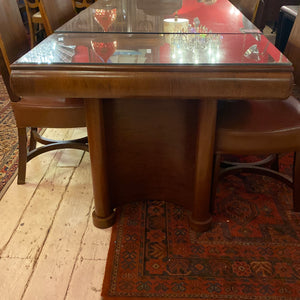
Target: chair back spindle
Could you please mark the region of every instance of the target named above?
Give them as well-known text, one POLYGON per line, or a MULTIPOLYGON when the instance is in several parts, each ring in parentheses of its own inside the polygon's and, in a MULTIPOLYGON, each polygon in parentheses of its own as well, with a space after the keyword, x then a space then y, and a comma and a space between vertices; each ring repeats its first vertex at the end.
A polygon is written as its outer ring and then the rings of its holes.
POLYGON ((39 0, 24 0, 27 15, 29 31, 30 35, 31 43, 31 48, 33 48, 38 42, 38 35, 42 35, 43 33, 43 20, 39 10, 39 0))

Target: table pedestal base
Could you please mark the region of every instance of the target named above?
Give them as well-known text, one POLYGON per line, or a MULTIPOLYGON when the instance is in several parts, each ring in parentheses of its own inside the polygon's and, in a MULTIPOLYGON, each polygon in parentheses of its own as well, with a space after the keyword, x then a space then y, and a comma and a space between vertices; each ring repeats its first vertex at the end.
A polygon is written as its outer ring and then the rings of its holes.
POLYGON ((205 221, 198 221, 194 219, 192 218, 194 217, 190 217, 190 225, 191 229, 197 232, 204 232, 210 229, 211 228, 212 218, 212 217, 205 221))
POLYGON ((92 215, 93 219, 93 223, 95 227, 102 229, 108 228, 112 226, 115 222, 116 216, 116 214, 114 210, 113 212, 110 216, 103 218, 96 215, 95 211, 93 211, 92 215))
POLYGON ((89 99, 85 101, 86 106, 88 134, 95 203, 95 211, 93 215, 94 225, 100 228, 106 228, 112 225, 115 220, 114 209, 131 202, 147 200, 156 200, 170 202, 177 204, 192 212, 191 227, 197 231, 207 231, 211 226, 210 197, 214 148, 214 140, 217 104, 217 100, 211 99, 196 100, 127 98, 125 99, 89 99))

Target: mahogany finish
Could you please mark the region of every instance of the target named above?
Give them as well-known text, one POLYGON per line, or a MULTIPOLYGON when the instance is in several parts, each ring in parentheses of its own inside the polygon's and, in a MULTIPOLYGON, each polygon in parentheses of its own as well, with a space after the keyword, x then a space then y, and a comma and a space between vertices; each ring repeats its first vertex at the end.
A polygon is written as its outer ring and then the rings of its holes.
POLYGON ((217 99, 260 99, 273 98, 279 101, 290 96, 293 77, 291 64, 265 37, 226 0, 221 0, 210 5, 192 0, 182 2, 182 8, 177 11, 179 17, 186 17, 192 23, 197 13, 203 24, 205 16, 212 34, 192 35, 186 36, 181 33, 178 37, 182 42, 190 39, 193 48, 193 41, 205 36, 209 45, 211 41, 216 58, 210 59, 206 51, 199 54, 200 62, 193 60, 191 55, 185 55, 184 61, 174 60, 162 29, 164 15, 149 15, 143 10, 136 7, 137 1, 132 1, 125 11, 126 0, 117 0, 114 7, 102 7, 104 2, 98 1, 68 22, 21 59, 12 65, 12 86, 18 95, 32 95, 75 97, 85 97, 85 102, 95 202, 94 225, 101 228, 111 226, 114 221, 114 209, 126 202, 148 199, 172 201, 191 210, 191 226, 198 231, 207 230, 212 222, 209 209, 217 107, 217 99), (119 27, 119 19, 105 31, 94 19, 95 9, 102 9, 109 13, 126 11, 128 23, 119 27), (153 32, 135 32, 146 17, 153 20, 153 32), (105 59, 91 46, 96 42, 111 53, 105 59), (223 17, 233 11, 233 18, 223 17), (252 45, 257 46, 258 55, 253 49, 252 45), (223 22, 229 26, 219 26, 223 22))
POLYGON ((12 101, 12 106, 18 129, 19 147, 18 182, 20 184, 25 183, 26 167, 26 162, 40 154, 54 149, 71 148, 87 150, 87 143, 86 139, 60 142, 58 141, 46 140, 39 136, 37 132, 37 128, 44 127, 61 128, 84 127, 86 123, 84 107, 82 99, 68 99, 60 98, 38 97, 38 94, 33 97, 23 97, 19 98, 10 87, 10 72, 11 74, 10 64, 23 55, 29 48, 27 37, 25 30, 16 1, 10 1, 0 0, 0 69, 9 94, 12 101), (29 153, 27 150, 27 127, 30 127, 29 153), (36 149, 36 140, 46 145, 36 149))

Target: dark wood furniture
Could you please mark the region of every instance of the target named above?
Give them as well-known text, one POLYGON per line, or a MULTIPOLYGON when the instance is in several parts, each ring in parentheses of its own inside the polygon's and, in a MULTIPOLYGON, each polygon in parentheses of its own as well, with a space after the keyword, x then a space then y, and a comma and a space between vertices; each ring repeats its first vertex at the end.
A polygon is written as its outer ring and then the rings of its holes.
POLYGON ((281 7, 280 12, 277 29, 276 32, 276 37, 275 46, 282 52, 284 52, 291 31, 298 12, 300 6, 285 6, 281 7))
POLYGON ((166 1, 157 2, 156 15, 151 9, 151 15, 136 7, 136 2, 119 0, 112 5, 104 5, 102 1, 98 1, 83 11, 11 66, 12 70, 11 83, 17 95, 32 95, 57 96, 85 98, 85 103, 95 203, 93 218, 95 226, 103 228, 113 225, 114 219, 114 209, 125 203, 145 199, 172 201, 191 210, 191 226, 196 230, 207 230, 211 224, 210 203, 215 131, 218 99, 263 99, 274 98, 274 102, 286 98, 290 95, 293 78, 291 63, 236 9, 226 0, 220 0, 210 5, 195 0, 185 2, 168 16, 161 15, 166 1), (194 33, 164 33, 164 19, 173 17, 176 12, 179 19, 188 19, 194 33), (102 25, 100 15, 110 16, 111 23, 102 25), (196 21, 201 19, 201 27, 196 21), (37 61, 47 61, 38 65, 37 61))
POLYGON ((71 99, 57 98, 41 97, 37 94, 33 97, 23 97, 19 98, 10 87, 10 64, 23 55, 29 50, 27 35, 17 5, 16 1, 10 1, 0 0, 0 69, 8 92, 10 96, 12 106, 18 130, 19 148, 18 181, 19 185, 25 183, 26 169, 26 162, 40 154, 54 149, 71 148, 88 150, 86 138, 72 141, 58 141, 45 139, 39 136, 37 129, 41 127, 62 128, 82 127, 86 126, 83 99, 71 99), (27 150, 27 128, 30 128, 29 153, 27 150), (36 148, 36 141, 46 145, 36 148))
POLYGON ((261 30, 263 30, 267 24, 275 29, 276 29, 278 23, 279 17, 280 9, 282 6, 293 5, 300 5, 300 0, 260 0, 260 3, 257 12, 256 16, 255 21, 256 26, 261 30))
MULTIPOLYGON (((214 182, 214 194, 219 176, 220 163, 223 154, 249 155, 260 155, 285 153, 290 152, 294 153, 293 175, 292 179, 274 169, 246 164, 237 164, 220 172, 221 176, 242 171, 271 176, 284 182, 293 188, 293 207, 295 211, 300 212, 300 103, 298 99, 291 96, 283 101, 244 101, 221 101, 217 122, 216 147, 214 182)), ((298 16, 295 21, 291 34, 288 40, 286 55, 293 62, 295 62, 295 76, 296 82, 300 83, 299 60, 300 62, 300 16, 298 16)))

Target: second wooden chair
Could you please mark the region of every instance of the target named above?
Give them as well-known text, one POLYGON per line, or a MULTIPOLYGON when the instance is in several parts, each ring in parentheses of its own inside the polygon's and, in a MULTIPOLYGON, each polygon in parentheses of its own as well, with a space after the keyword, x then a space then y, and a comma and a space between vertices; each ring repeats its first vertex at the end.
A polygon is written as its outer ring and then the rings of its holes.
MULTIPOLYGON (((300 101, 292 96, 285 100, 258 100, 240 101, 236 100, 220 102, 220 110, 218 114, 216 139, 215 148, 215 167, 212 200, 214 200, 216 186, 220 175, 219 171, 221 158, 222 154, 245 155, 259 155, 274 154, 290 152, 294 152, 293 173, 293 179, 272 169, 245 164, 241 164, 225 169, 221 172, 221 176, 242 171, 246 172, 257 173, 274 177, 288 184, 293 190, 293 207, 295 211, 300 212, 300 101)), ((300 81, 299 65, 300 57, 300 17, 298 14, 288 41, 286 52, 286 56, 293 62, 295 69, 294 73, 296 82, 300 81)))
POLYGON ((28 22, 31 44, 31 48, 35 46, 38 42, 40 38, 41 40, 44 36, 44 31, 43 20, 41 14, 39 10, 39 0, 24 0, 28 22))
POLYGON ((71 0, 40 0, 40 10, 43 20, 45 28, 47 35, 49 35, 53 33, 57 28, 61 26, 76 15, 71 0))
POLYGON ((18 179, 18 184, 25 184, 26 167, 26 163, 33 158, 40 154, 54 149, 71 148, 88 150, 87 141, 86 137, 78 140, 66 141, 62 141, 48 140, 38 135, 37 128, 73 128, 86 126, 84 104, 82 99, 47 98, 38 96, 34 97, 25 97, 19 98, 10 87, 10 64, 23 55, 30 49, 28 43, 27 36, 16 1, 12 1, 0 0, 0 70, 8 92, 10 97, 18 130, 19 148, 18 179), (36 149, 36 145, 37 140, 45 145, 36 149), (27 141, 28 137, 27 130, 30 129, 29 141, 27 141), (29 152, 26 150, 29 143, 29 152))

